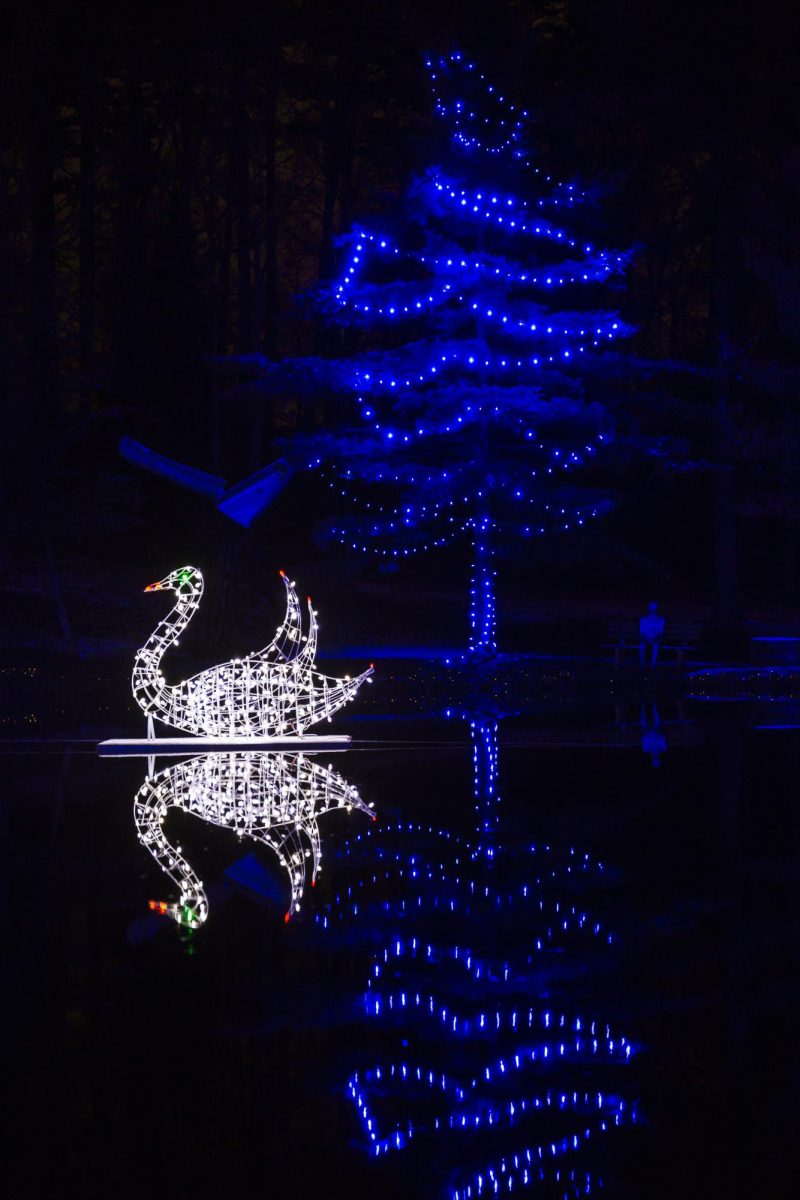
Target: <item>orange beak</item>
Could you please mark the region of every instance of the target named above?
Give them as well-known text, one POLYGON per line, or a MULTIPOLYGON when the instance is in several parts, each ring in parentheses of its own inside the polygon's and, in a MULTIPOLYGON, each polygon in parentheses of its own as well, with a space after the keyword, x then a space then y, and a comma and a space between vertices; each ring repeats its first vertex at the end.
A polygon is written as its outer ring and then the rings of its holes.
POLYGON ((143 590, 146 592, 150 592, 159 590, 163 590, 161 581, 150 584, 143 590))

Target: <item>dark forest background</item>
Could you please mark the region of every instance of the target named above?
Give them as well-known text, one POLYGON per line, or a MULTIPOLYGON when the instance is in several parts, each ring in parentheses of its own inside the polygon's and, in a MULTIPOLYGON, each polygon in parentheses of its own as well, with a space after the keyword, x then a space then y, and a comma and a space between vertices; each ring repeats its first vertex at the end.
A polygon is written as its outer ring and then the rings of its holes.
MULTIPOLYGON (((317 557, 310 531, 330 498, 317 482, 299 482, 247 536, 199 501, 138 473, 118 458, 116 443, 126 433, 173 457, 233 480, 273 459, 282 439, 331 418, 326 396, 265 398, 236 378, 225 359, 252 352, 270 357, 336 353, 338 340, 297 298, 336 271, 335 235, 364 215, 392 205, 413 171, 430 162, 436 136, 422 55, 459 46, 532 112, 536 154, 554 175, 600 187, 612 245, 638 245, 623 314, 639 328, 630 352, 670 369, 646 372, 637 386, 641 425, 678 449, 663 460, 651 455, 620 482, 618 510, 587 546, 565 541, 518 569, 512 589, 546 598, 578 592, 608 607, 636 607, 653 592, 726 628, 753 614, 785 619, 798 600, 800 539, 800 145, 798 141, 797 22, 766 2, 756 5, 493 0, 320 3, 313 0, 273 0, 257 7, 219 4, 107 9, 99 21, 89 6, 38 2, 10 6, 0 41, 0 398, 2 413, 0 577, 4 585, 4 642, 73 641, 94 621, 76 615, 87 594, 112 605, 115 578, 123 592, 201 551, 209 572, 252 559, 266 568, 317 557)), ((444 585, 451 572, 431 555, 420 569, 444 585)), ((368 569, 342 566, 344 580, 369 580, 368 569)), ((414 571, 388 581, 393 589, 414 588, 414 571)))

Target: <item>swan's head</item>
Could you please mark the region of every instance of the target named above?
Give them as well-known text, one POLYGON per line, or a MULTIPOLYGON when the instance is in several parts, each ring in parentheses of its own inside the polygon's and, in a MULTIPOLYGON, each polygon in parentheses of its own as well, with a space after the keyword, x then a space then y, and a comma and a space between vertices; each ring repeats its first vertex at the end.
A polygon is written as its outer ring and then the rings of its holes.
POLYGON ((168 917, 180 926, 189 929, 197 929, 204 923, 208 915, 208 906, 204 893, 185 897, 178 902, 172 902, 153 900, 148 900, 148 907, 152 911, 168 917))
POLYGON ((144 590, 146 592, 167 590, 172 591, 184 598, 188 598, 199 595, 203 589, 203 579, 202 572, 197 568, 190 566, 186 566, 177 569, 161 580, 148 585, 144 590))

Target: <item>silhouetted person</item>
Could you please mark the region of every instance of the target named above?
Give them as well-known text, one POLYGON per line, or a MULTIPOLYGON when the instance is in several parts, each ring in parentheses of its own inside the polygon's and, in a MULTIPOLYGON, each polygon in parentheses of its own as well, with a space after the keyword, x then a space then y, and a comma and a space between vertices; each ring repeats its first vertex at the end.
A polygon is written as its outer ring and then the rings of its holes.
POLYGON ((667 740, 661 728, 660 717, 655 703, 650 704, 651 714, 648 718, 647 705, 643 701, 640 712, 641 738, 641 747, 644 752, 649 755, 653 767, 660 767, 661 759, 667 748, 667 740))
POLYGON ((650 666, 654 668, 657 660, 659 647, 664 633, 665 621, 663 616, 658 613, 658 606, 656 602, 651 602, 648 607, 648 612, 640 618, 639 624, 640 636, 640 664, 644 669, 646 653, 650 654, 650 666))

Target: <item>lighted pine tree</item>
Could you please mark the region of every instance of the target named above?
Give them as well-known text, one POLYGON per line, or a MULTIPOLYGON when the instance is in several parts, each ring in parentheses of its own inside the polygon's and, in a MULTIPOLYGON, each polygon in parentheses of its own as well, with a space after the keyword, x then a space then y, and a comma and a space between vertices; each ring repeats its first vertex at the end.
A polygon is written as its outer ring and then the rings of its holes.
POLYGON ((304 466, 321 467, 352 504, 352 515, 331 524, 328 531, 345 546, 398 561, 464 536, 472 543, 470 650, 488 656, 495 652, 495 552, 521 539, 579 526, 608 506, 595 492, 579 491, 564 475, 590 460, 615 434, 614 343, 630 330, 606 302, 607 291, 625 269, 630 253, 600 248, 588 233, 594 208, 578 187, 556 183, 529 159, 523 140, 529 120, 458 53, 429 63, 437 113, 447 132, 443 161, 413 181, 392 232, 359 226, 344 238, 344 266, 329 296, 330 319, 359 330, 359 354, 315 363, 314 381, 346 398, 350 424, 308 438, 304 466))

